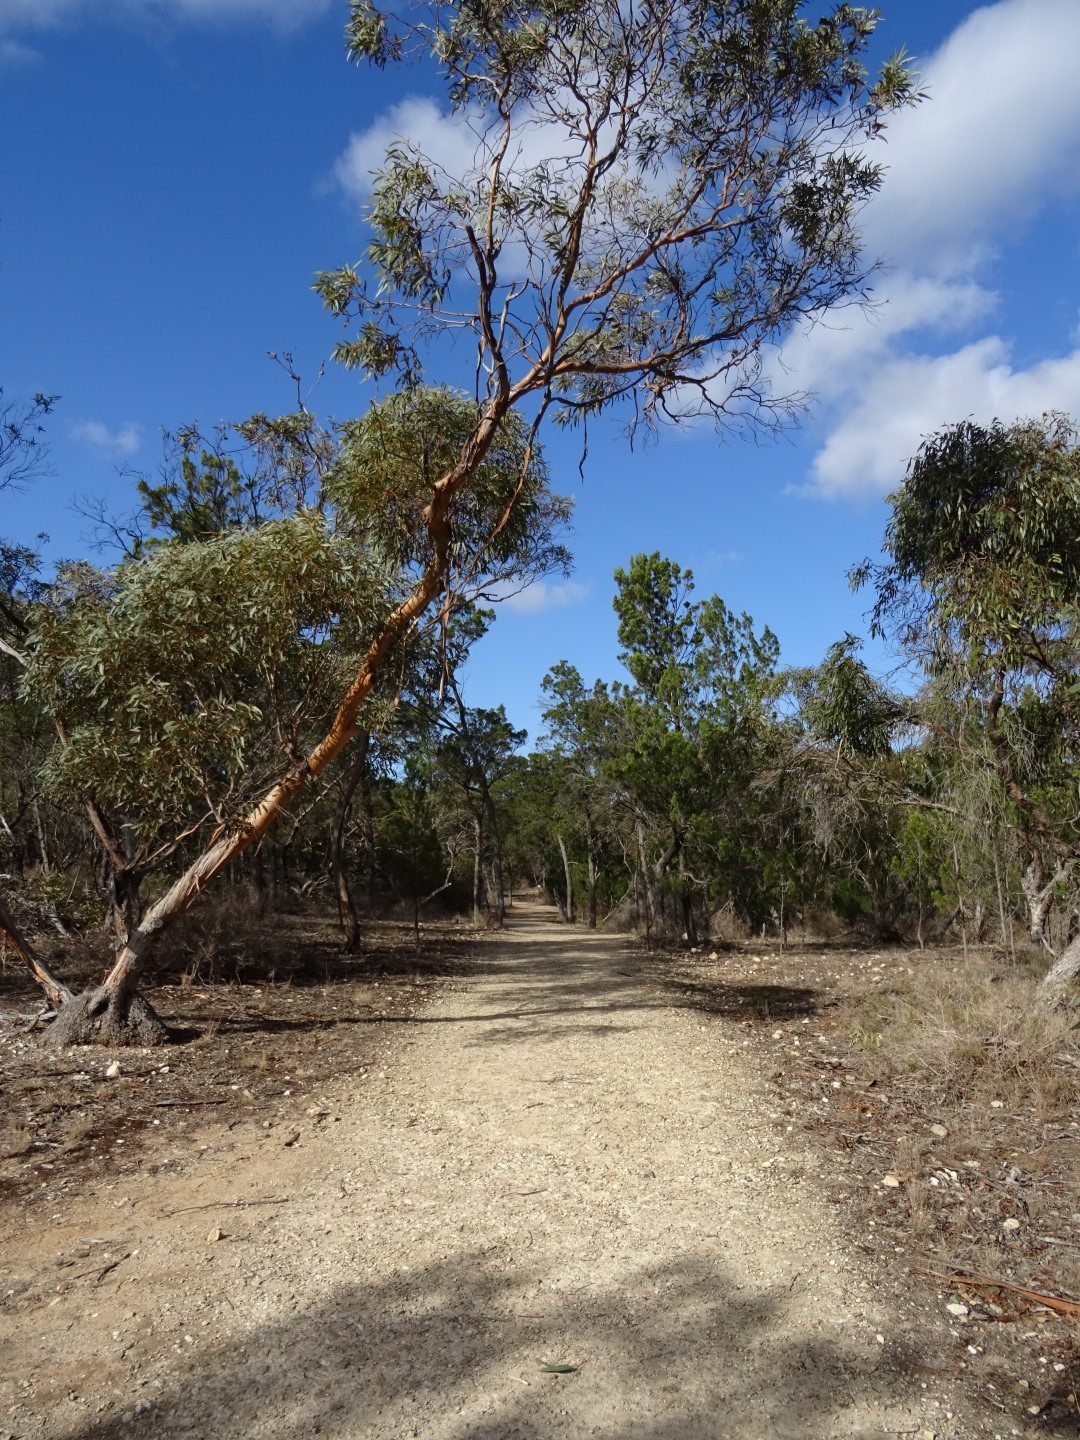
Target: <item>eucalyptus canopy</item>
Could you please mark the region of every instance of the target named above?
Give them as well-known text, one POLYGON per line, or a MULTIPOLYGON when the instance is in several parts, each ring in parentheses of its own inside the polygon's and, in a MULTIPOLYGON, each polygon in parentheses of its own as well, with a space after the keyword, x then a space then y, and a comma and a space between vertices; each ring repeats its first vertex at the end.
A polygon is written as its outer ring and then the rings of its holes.
POLYGON ((877 593, 872 622, 879 633, 894 633, 906 651, 928 668, 933 684, 915 714, 934 734, 976 758, 997 778, 1029 861, 1024 879, 1032 939, 1046 943, 1045 923, 1055 896, 1080 863, 1080 830, 1076 819, 1074 762, 1080 735, 1080 638, 1077 607, 1080 594, 1080 447, 1073 424, 1060 414, 983 427, 968 421, 946 429, 924 441, 893 501, 893 514, 885 535, 886 564, 864 564, 853 576, 855 584, 872 583, 877 593))
POLYGON ((861 62, 877 13, 844 4, 813 26, 801 19, 799 0, 470 0, 452 5, 412 3, 390 13, 369 0, 354 0, 347 36, 351 56, 383 66, 426 57, 440 73, 461 164, 451 169, 407 139, 393 146, 375 181, 369 219, 374 238, 362 263, 320 274, 317 286, 334 314, 357 317, 360 327, 337 347, 338 358, 371 374, 419 377, 431 339, 449 334, 472 341, 483 417, 471 445, 483 449, 492 421, 528 398, 538 412, 553 404, 571 421, 628 396, 635 420, 707 414, 721 422, 783 415, 795 397, 771 393, 762 374, 762 347, 794 326, 858 295, 867 275, 856 225, 859 207, 880 185, 883 171, 861 152, 892 110, 914 99, 912 81, 898 56, 871 83, 861 62))

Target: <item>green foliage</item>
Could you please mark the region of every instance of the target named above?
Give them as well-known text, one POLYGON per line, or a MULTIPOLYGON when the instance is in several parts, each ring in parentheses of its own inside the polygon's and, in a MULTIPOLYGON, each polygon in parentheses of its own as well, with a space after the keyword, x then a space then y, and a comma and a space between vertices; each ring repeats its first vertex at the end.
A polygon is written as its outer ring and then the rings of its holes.
POLYGON ((863 642, 848 633, 844 639, 831 645, 821 666, 803 676, 801 702, 803 718, 813 734, 826 741, 845 747, 851 754, 872 758, 891 755, 898 724, 904 716, 904 706, 875 679, 859 655, 863 642))
POLYGON ((890 497, 894 509, 883 544, 890 560, 884 567, 865 564, 852 575, 855 585, 871 582, 877 592, 872 624, 877 631, 894 628, 903 643, 940 666, 959 657, 970 667, 1000 663, 1009 669, 1033 666, 1046 671, 1072 665, 1080 579, 1080 453, 1073 424, 1063 415, 1050 414, 1038 419, 983 427, 966 421, 924 441, 901 488, 890 497))
MULTIPOLYGON (((341 427, 341 451, 327 477, 327 496, 344 522, 352 526, 393 563, 406 568, 425 563, 429 550, 424 518, 439 481, 458 463, 462 451, 467 449, 480 417, 476 403, 446 387, 416 387, 390 396, 372 406, 362 418, 341 427)), ((455 493, 450 512, 452 539, 450 590, 516 573, 531 575, 570 569, 569 551, 554 538, 568 522, 573 503, 551 493, 547 468, 541 452, 518 415, 510 414, 473 472, 469 486, 455 493)))
POLYGON ((380 868, 396 894, 411 901, 420 900, 439 885, 445 869, 445 860, 426 783, 422 776, 411 772, 389 789, 389 805, 379 821, 377 834, 380 868))
POLYGON ((338 345, 338 358, 375 376, 397 371, 411 385, 421 379, 421 347, 443 334, 469 331, 476 344, 482 398, 505 408, 532 396, 574 421, 632 394, 638 416, 651 420, 699 412, 747 423, 788 413, 794 399, 763 396, 758 355, 804 314, 823 312, 860 290, 868 269, 859 256, 858 209, 880 184, 882 171, 862 151, 890 112, 918 98, 901 56, 870 81, 862 62, 877 14, 843 3, 814 26, 803 21, 796 0, 689 0, 628 10, 617 0, 472 1, 448 7, 416 2, 389 12, 370 0, 353 0, 346 38, 351 56, 381 66, 423 56, 441 74, 453 119, 475 142, 472 162, 453 175, 411 145, 396 142, 376 180, 369 216, 373 239, 362 262, 319 274, 316 287, 334 315, 358 319, 357 334, 338 345))
MULTIPOLYGON (((260 412, 235 425, 221 425, 208 436, 192 425, 165 437, 165 473, 157 484, 139 476, 135 483, 141 506, 141 520, 151 533, 151 543, 162 540, 192 543, 232 530, 257 527, 268 520, 285 518, 304 508, 316 507, 321 499, 321 479, 335 452, 335 440, 306 409, 274 418, 260 412)), ((136 555, 144 544, 141 527, 134 548, 136 555)))
POLYGON ((0 490, 20 488, 41 472, 47 460, 46 428, 42 421, 52 412, 59 397, 38 392, 28 404, 5 400, 0 386, 0 490))
POLYGON ((270 770, 298 759, 306 742, 332 715, 343 680, 385 610, 387 578, 348 538, 331 533, 319 515, 306 513, 249 531, 232 530, 208 540, 160 545, 107 576, 81 568, 69 568, 35 621, 25 692, 49 708, 65 727, 68 742, 51 756, 46 777, 53 794, 73 803, 92 795, 100 805, 123 812, 143 836, 157 835, 205 810, 219 821, 232 821, 270 770))

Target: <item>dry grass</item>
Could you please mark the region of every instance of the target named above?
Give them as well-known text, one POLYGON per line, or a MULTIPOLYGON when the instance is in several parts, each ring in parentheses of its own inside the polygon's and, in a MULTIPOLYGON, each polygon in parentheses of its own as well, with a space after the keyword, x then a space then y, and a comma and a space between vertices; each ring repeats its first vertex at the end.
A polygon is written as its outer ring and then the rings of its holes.
POLYGON ((851 1243, 899 1310, 941 1312, 948 1302, 963 1302, 966 1318, 952 1327, 956 1350, 933 1355, 933 1365, 959 1365, 969 1384, 972 1408, 988 1403, 1010 1414, 1011 1433, 1080 1434, 1076 1381, 1080 1373, 1080 1335, 1075 1321, 1040 1306, 1037 1295, 1080 1296, 1080 1012, 1052 1013, 1037 1004, 1035 992, 1046 964, 1043 956, 1022 957, 1019 963, 985 951, 927 950, 824 944, 779 947, 758 942, 738 948, 654 958, 650 971, 683 1002, 724 1019, 716 1043, 755 1048, 772 1085, 772 1117, 780 1135, 809 1141, 805 1165, 836 1202, 851 1243))
POLYGON ((985 952, 951 963, 923 966, 894 988, 844 999, 835 1018, 877 1078, 894 1082, 913 1076, 949 1109, 979 1106, 1028 1111, 1046 1121, 1065 1114, 1080 1096, 1080 1033, 1075 1012, 1046 1010, 1036 999, 1037 973, 1029 966, 1008 964, 985 952))

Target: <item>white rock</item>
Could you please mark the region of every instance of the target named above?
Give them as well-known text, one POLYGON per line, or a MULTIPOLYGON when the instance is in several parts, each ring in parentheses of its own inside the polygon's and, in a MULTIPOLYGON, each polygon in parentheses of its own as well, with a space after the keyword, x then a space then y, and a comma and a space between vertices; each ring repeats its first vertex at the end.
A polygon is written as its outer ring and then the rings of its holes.
POLYGON ((1003 1226, 1002 1228, 1008 1231, 1015 1231, 1020 1229, 1020 1222, 1017 1218, 1010 1217, 1003 1222, 1003 1226))
POLYGON ((969 1307, 964 1304, 957 1302, 946 1304, 946 1309, 948 1313, 956 1318, 961 1319, 966 1318, 969 1313, 969 1307))
POLYGON ((898 1176, 891 1174, 886 1174, 882 1180, 882 1184, 888 1188, 900 1188, 902 1183, 898 1176))
POLYGON ((106 1078, 116 1078, 120 1076, 121 1072, 121 1067, 118 1061, 114 1061, 106 1068, 105 1073, 106 1078))
POLYGON ((935 1123, 929 1127, 932 1134, 940 1138, 946 1137, 949 1133, 947 1129, 944 1125, 935 1123))

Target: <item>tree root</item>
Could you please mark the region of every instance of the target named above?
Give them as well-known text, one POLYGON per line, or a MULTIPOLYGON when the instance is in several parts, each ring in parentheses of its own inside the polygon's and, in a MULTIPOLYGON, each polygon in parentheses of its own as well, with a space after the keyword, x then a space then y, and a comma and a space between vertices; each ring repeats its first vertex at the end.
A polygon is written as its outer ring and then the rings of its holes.
POLYGON ((146 1000, 137 993, 125 995, 103 986, 74 997, 62 1005, 55 1019, 45 1032, 43 1043, 48 1049, 79 1045, 94 1045, 110 1047, 153 1047, 170 1043, 172 1037, 169 1029, 146 1000))

